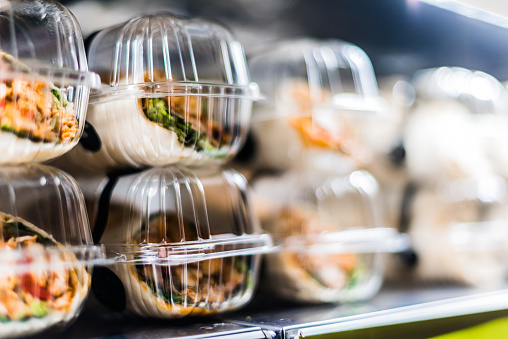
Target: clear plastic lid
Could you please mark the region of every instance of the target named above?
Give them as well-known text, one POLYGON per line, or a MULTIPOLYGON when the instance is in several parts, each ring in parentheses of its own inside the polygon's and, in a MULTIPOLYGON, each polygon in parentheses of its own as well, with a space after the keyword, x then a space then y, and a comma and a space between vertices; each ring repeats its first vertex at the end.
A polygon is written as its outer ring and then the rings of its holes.
POLYGON ((90 288, 92 264, 98 263, 105 259, 104 247, 93 245, 90 227, 87 216, 83 196, 76 182, 67 174, 54 168, 38 165, 23 166, 0 167, 0 292, 4 297, 0 310, 0 337, 10 338, 36 333, 56 324, 66 324, 77 316, 90 288))
POLYGON ((207 314, 237 308, 250 300, 256 285, 260 255, 272 249, 271 237, 261 233, 259 227, 250 210, 246 181, 240 174, 230 170, 195 173, 183 168, 169 167, 151 169, 138 174, 125 176, 98 185, 104 187, 99 197, 94 189, 90 190, 91 212, 95 221, 94 236, 105 244, 107 252, 118 262, 110 268, 123 288, 119 296, 112 283, 104 283, 103 288, 95 293, 102 303, 111 308, 150 317, 169 318, 193 314, 207 314), (114 302, 110 302, 112 294, 118 295, 114 302), (104 218, 105 210, 109 215, 104 218))
POLYGON ((412 247, 416 255, 416 261, 401 268, 406 273, 422 281, 440 281, 447 280, 475 286, 499 286, 504 283, 506 275, 506 243, 508 239, 508 184, 502 177, 491 175, 481 177, 451 180, 443 180, 435 185, 417 185, 406 192, 401 228, 405 228, 411 239, 412 247))
POLYGON ((358 46, 338 40, 327 40, 323 41, 308 39, 284 41, 263 49, 249 58, 249 65, 253 79, 258 84, 261 93, 266 99, 265 104, 270 104, 280 109, 271 113, 267 111, 256 112, 252 119, 271 119, 287 115, 302 116, 310 116, 323 110, 332 109, 335 114, 346 113, 357 115, 363 113, 373 114, 382 112, 383 102, 379 95, 375 75, 369 58, 358 46))
MULTIPOLYGON (((251 212, 248 203, 246 181, 240 174, 231 170, 223 171, 194 172, 181 167, 152 168, 141 173, 120 177, 111 194, 108 221, 101 239, 109 251, 113 251, 131 257, 134 261, 148 264, 155 263, 183 262, 235 255, 253 254, 265 251, 271 244, 269 236, 260 233, 259 227, 251 212)), ((101 211, 96 211, 99 218, 101 211)))
POLYGON ((426 100, 456 100, 464 104, 471 113, 478 114, 507 114, 508 100, 508 93, 500 82, 492 76, 486 73, 479 71, 474 71, 459 67, 441 67, 422 70, 415 73, 412 83, 416 91, 417 99, 426 100))
POLYGON ((256 85, 251 83, 243 48, 223 26, 200 19, 186 19, 167 13, 159 13, 137 17, 123 24, 100 31, 91 40, 88 55, 91 69, 101 75, 103 83, 102 90, 91 97, 87 120, 95 129, 98 141, 95 146, 81 149, 85 154, 75 155, 79 159, 90 157, 87 161, 101 168, 161 166, 178 162, 201 166, 207 163, 220 164, 237 152, 246 135, 253 100, 258 97, 256 85))
MULTIPOLYGON (((259 145, 260 163, 279 168, 291 167, 297 160, 301 163, 308 151, 333 152, 344 155, 362 164, 369 162, 372 156, 364 125, 382 116, 385 106, 384 100, 380 97, 373 68, 367 55, 357 46, 337 40, 322 41, 307 39, 284 41, 253 54, 248 61, 253 79, 258 85, 261 93, 265 99, 256 104, 252 118, 254 131, 259 145)), ((314 160, 303 160, 309 164, 314 160)))
POLYGON ((505 249, 506 234, 508 236, 508 185, 506 180, 499 176, 491 175, 478 178, 460 179, 448 181, 444 180, 437 184, 433 193, 427 188, 422 188, 418 200, 414 200, 413 213, 419 216, 421 212, 416 209, 425 207, 424 219, 416 218, 414 222, 425 220, 429 223, 427 227, 431 228, 430 224, 443 225, 447 225, 450 244, 455 250, 466 251, 505 249), (493 237, 494 233, 498 235, 493 237))
MULTIPOLYGON (((364 252, 393 251, 385 246, 376 247, 378 243, 388 240, 393 240, 395 234, 389 229, 384 229, 379 202, 377 181, 367 171, 356 171, 344 176, 325 174, 314 171, 287 172, 281 177, 271 177, 260 179, 254 183, 253 189, 256 205, 256 211, 262 223, 263 228, 269 231, 273 236, 275 241, 296 250, 295 245, 299 243, 302 249, 309 245, 322 244, 333 244, 333 250, 337 252, 343 251, 339 245, 342 244, 351 252, 351 244, 362 244, 368 247, 356 246, 357 251, 364 252)), ((322 250, 327 250, 325 245, 322 250)))
POLYGON ((0 144, 4 152, 0 163, 24 163, 34 161, 44 161, 58 156, 70 150, 78 141, 82 132, 90 88, 97 87, 100 83, 98 76, 88 71, 80 28, 76 20, 64 6, 52 1, 5 1, 0 2, 0 29, 3 33, 0 42, 0 144))
POLYGON ((251 97, 257 93, 252 91, 248 70, 242 46, 225 27, 216 23, 195 18, 188 19, 164 12, 133 18, 127 22, 98 32, 91 41, 89 50, 90 68, 101 76, 102 82, 111 88, 104 87, 105 93, 120 95, 123 90, 140 89, 143 97, 157 96, 155 94, 178 95, 199 95, 251 97))

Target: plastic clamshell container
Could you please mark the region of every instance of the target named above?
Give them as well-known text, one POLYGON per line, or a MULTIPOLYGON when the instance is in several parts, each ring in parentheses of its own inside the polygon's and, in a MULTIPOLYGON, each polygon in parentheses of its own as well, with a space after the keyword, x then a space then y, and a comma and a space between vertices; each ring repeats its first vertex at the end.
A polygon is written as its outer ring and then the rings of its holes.
POLYGON ((508 168, 505 158, 507 138, 503 131, 508 125, 508 93, 499 81, 486 73, 472 71, 467 69, 442 67, 442 68, 423 70, 414 74, 413 83, 416 93, 417 106, 408 117, 404 137, 407 165, 411 178, 416 181, 434 184, 445 178, 450 180, 480 177, 490 174, 500 174, 506 177, 508 168))
MULTIPOLYGON (((119 287, 104 284, 102 293, 95 297, 111 309, 147 317, 168 318, 216 313, 241 307, 251 299, 257 281, 258 267, 261 254, 272 248, 270 236, 261 233, 248 204, 246 180, 235 171, 194 173, 187 169, 176 167, 150 169, 141 173, 119 178, 112 190, 106 225, 95 224, 94 234, 102 234, 101 240, 111 258, 118 258, 116 264, 111 267, 124 294, 115 299, 115 304, 107 304, 112 294, 117 294, 119 287), (126 305, 124 310, 117 304, 126 305), (98 232, 97 227, 104 227, 98 232)), ((100 203, 98 211, 91 209, 92 218, 101 220, 100 203)), ((91 200, 97 201, 97 196, 92 193, 91 200)))
POLYGON ((398 235, 394 229, 381 227, 380 213, 376 198, 378 188, 376 181, 367 171, 356 171, 344 176, 321 175, 315 171, 289 172, 280 177, 267 177, 254 183, 253 189, 256 206, 256 212, 261 221, 263 229, 271 234, 279 250, 267 255, 265 287, 274 294, 292 300, 315 303, 324 302, 341 302, 367 299, 373 296, 380 288, 383 278, 385 254, 403 249, 406 245, 406 239, 398 235))
POLYGON ((101 85, 97 75, 88 71, 81 30, 75 18, 64 6, 52 1, 5 0, 0 2, 0 30, 2 34, 0 41, 0 146, 2 150, 1 164, 15 164, 31 162, 40 162, 60 156, 74 147, 78 142, 83 130, 90 89, 101 85))
POLYGON ((340 154, 360 164, 368 163, 372 156, 369 146, 368 135, 364 126, 380 118, 386 105, 379 94, 375 75, 369 58, 359 47, 339 40, 324 40, 301 39, 281 42, 252 54, 249 58, 249 66, 253 80, 258 84, 260 92, 264 99, 255 105, 252 120, 252 126, 259 155, 256 161, 262 166, 284 169, 298 165, 307 165, 316 161, 313 156, 329 152, 340 154))
POLYGON ((0 338, 10 338, 24 336, 40 332, 54 326, 64 326, 70 323, 78 314, 90 288, 92 265, 106 258, 103 247, 93 245, 84 199, 75 180, 65 173, 56 169, 40 165, 0 166, 0 296, 0 338))
POLYGON ((91 97, 87 120, 94 127, 97 141, 90 147, 80 148, 76 156, 78 161, 87 162, 96 168, 114 168, 156 166, 178 163, 197 166, 222 163, 236 153, 243 142, 248 127, 253 99, 257 98, 257 87, 251 83, 242 46, 227 29, 217 24, 198 19, 184 19, 165 12, 135 18, 121 25, 105 29, 97 33, 91 41, 88 55, 91 69, 100 74, 103 84, 102 92, 91 97))
MULTIPOLYGON (((474 164, 489 164, 491 168, 486 168, 508 179, 508 170, 507 153, 508 137, 505 131, 508 126, 508 92, 498 80, 487 73, 456 67, 442 67, 417 71, 413 78, 413 84, 417 91, 417 96, 420 106, 435 104, 431 109, 435 111, 451 113, 450 102, 460 105, 467 114, 463 120, 450 121, 448 126, 462 132, 453 131, 448 133, 454 137, 460 135, 463 139, 458 141, 463 146, 460 152, 454 150, 455 154, 462 155, 463 159, 453 159, 455 163, 465 166, 467 160, 474 164), (461 123, 465 125, 466 118, 472 127, 464 126, 452 126, 461 123), (479 158, 478 151, 483 158, 479 158)), ((467 169, 459 168, 463 171, 471 170, 472 166, 470 164, 467 169)), ((430 117, 428 121, 436 122, 436 117, 430 117)), ((447 138, 447 143, 453 143, 453 139, 447 138)), ((415 164, 418 168, 421 164, 415 164)), ((445 138, 444 133, 441 138, 445 138)))
POLYGON ((439 282, 454 282, 469 286, 486 287, 498 287, 505 283, 507 268, 506 264, 508 233, 508 184, 502 177, 490 175, 485 177, 450 180, 443 180, 435 185, 413 185, 412 189, 406 191, 403 215, 405 220, 403 226, 410 238, 417 260, 409 266, 403 264, 398 273, 402 281, 439 282))

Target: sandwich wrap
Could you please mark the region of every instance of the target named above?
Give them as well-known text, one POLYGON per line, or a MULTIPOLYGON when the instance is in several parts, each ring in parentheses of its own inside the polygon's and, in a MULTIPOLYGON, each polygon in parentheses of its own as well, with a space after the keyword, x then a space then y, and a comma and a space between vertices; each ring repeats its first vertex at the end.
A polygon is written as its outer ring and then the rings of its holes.
MULTIPOLYGON (((261 212, 260 218, 264 229, 272 233, 275 238, 281 241, 282 247, 280 251, 268 254, 266 269, 269 277, 268 281, 278 281, 276 285, 270 284, 267 288, 288 299, 309 302, 334 302, 346 300, 350 298, 361 298, 361 294, 354 291, 358 287, 364 289, 365 284, 369 284, 373 274, 370 268, 374 259, 375 253, 365 253, 329 252, 325 250, 320 253, 307 251, 312 246, 328 246, 311 240, 315 236, 333 235, 337 230, 333 223, 314 210, 310 207, 300 205, 298 206, 284 207, 269 216, 261 212), (301 243, 302 236, 306 239, 301 243), (293 238, 297 243, 292 243, 293 238)), ((377 286, 372 288, 377 291, 377 286)))
POLYGON ((209 112, 208 106, 231 107, 237 105, 228 101, 241 99, 215 98, 182 95, 150 98, 139 98, 126 96, 95 102, 89 105, 87 120, 94 128, 100 139, 101 147, 97 150, 91 151, 79 146, 71 154, 73 161, 97 169, 110 169, 130 167, 161 166, 176 163, 182 163, 190 165, 197 163, 220 163, 232 154, 232 147, 239 147, 236 126, 221 126, 221 121, 227 117, 212 119, 213 112, 209 112))
POLYGON ((76 316, 87 294, 90 287, 91 278, 85 267, 80 263, 74 254, 55 240, 52 236, 23 219, 0 212, 2 238, 0 244, 0 250, 2 257, 0 276, 0 338, 10 338, 24 336, 42 331, 56 324, 68 322, 76 316))
POLYGON ((40 77, 32 73, 29 67, 18 61, 8 54, 0 51, 0 146, 3 151, 2 162, 7 163, 13 162, 44 161, 58 156, 68 151, 75 145, 78 132, 78 123, 74 110, 73 103, 67 101, 65 91, 57 87, 48 81, 39 80, 40 77))
POLYGON ((363 133, 366 124, 372 124, 369 120, 357 115, 344 113, 338 108, 333 108, 331 94, 323 90, 319 95, 312 96, 308 84, 296 81, 280 87, 280 103, 275 107, 258 107, 255 116, 260 117, 252 125, 256 143, 259 149, 252 165, 258 168, 288 169, 304 163, 316 163, 332 156, 341 156, 342 162, 362 165, 370 161, 372 156, 363 133), (275 110, 280 113, 273 119, 275 110))
MULTIPOLYGON (((253 268, 255 262, 253 256, 236 256, 192 261, 188 258, 194 253, 190 250, 188 254, 182 254, 182 263, 164 263, 165 254, 171 255, 171 245, 178 246, 181 238, 179 220, 176 214, 166 213, 166 218, 160 214, 151 216, 149 226, 142 224, 129 237, 128 244, 139 246, 139 256, 148 255, 150 246, 158 248, 157 263, 150 263, 148 258, 134 263, 118 263, 112 266, 113 271, 123 283, 126 293, 126 306, 128 312, 147 317, 168 318, 180 317, 191 314, 202 315, 220 312, 238 307, 251 297, 254 285, 253 268)), ((114 222, 122 220, 118 213, 120 209, 113 207, 102 240, 108 248, 114 248, 113 244, 118 244, 125 240, 126 225, 114 222)), ((193 222, 183 220, 185 241, 198 240, 198 230, 193 222)), ((135 255, 127 255, 127 260, 134 259, 135 255)), ((134 216, 131 220, 139 220, 134 216)))

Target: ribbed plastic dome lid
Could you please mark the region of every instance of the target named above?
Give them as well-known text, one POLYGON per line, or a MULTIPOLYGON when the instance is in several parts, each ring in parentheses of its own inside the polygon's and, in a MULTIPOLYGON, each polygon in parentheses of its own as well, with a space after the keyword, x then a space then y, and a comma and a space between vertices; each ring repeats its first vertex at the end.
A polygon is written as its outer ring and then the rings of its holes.
POLYGON ((82 134, 90 90, 100 86, 100 80, 97 74, 88 71, 88 69, 80 27, 70 11, 57 2, 39 0, 29 1, 25 0, 13 1, 2 0, 0 4, 0 88, 0 145, 3 151, 0 164, 14 164, 44 161, 55 158, 67 152, 77 144, 82 134))
POLYGON ((97 87, 100 83, 98 76, 88 70, 81 30, 76 20, 70 11, 62 5, 55 1, 45 0, 1 0, 0 5, 0 30, 3 34, 0 38, 0 52, 7 54, 15 60, 7 68, 3 65, 0 73, 4 79, 15 73, 30 73, 30 79, 37 80, 36 73, 48 81, 56 83, 59 87, 78 84, 90 87, 97 87), (21 63, 15 63, 16 59, 30 66, 27 68, 21 63))
POLYGON ((174 88, 177 84, 199 89, 201 85, 211 85, 215 87, 206 89, 208 94, 249 97, 256 95, 255 86, 251 85, 247 66, 242 46, 225 27, 215 23, 199 19, 187 19, 163 12, 151 15, 140 16, 120 25, 102 30, 92 39, 88 53, 91 69, 101 75, 103 84, 109 85, 116 90, 139 90, 146 92, 185 94, 189 91, 182 87, 174 88), (144 85, 159 85, 163 87, 144 88, 127 86, 144 85))
POLYGON ((90 225, 86 214, 83 196, 76 182, 67 174, 54 168, 40 165, 29 166, 0 166, 0 281, 0 294, 4 296, 0 322, 0 338, 24 337, 44 330, 55 325, 66 325, 78 315, 87 296, 91 285, 92 265, 105 262, 105 252, 102 246, 92 244, 90 225))
POLYGON ((322 41, 310 39, 301 39, 285 41, 269 46, 252 55, 249 59, 250 70, 254 81, 258 84, 262 95, 266 97, 265 105, 274 105, 281 108, 275 112, 266 111, 266 116, 258 111, 252 119, 265 119, 274 118, 280 115, 311 115, 315 109, 334 108, 339 112, 360 113, 377 113, 383 110, 383 102, 379 96, 377 84, 372 65, 367 55, 358 46, 338 40, 328 40, 322 41))
MULTIPOLYGON (((93 245, 91 236, 91 232, 83 196, 75 180, 66 173, 55 168, 39 165, 28 165, 26 166, 4 166, 0 168, 0 250, 22 250, 13 257, 24 254, 31 245, 37 245, 39 253, 73 253, 81 264, 88 264, 97 259, 104 259, 103 247, 93 245)), ((0 264, 5 264, 2 259, 10 259, 0 255, 0 264)))
POLYGON ((256 210, 264 229, 272 234, 276 243, 291 251, 310 253, 345 253, 349 252, 360 253, 396 252, 407 247, 407 239, 398 235, 395 230, 383 227, 377 180, 366 171, 355 171, 347 175, 333 175, 307 171, 291 171, 280 177, 267 177, 255 182, 253 188, 256 204, 256 210))
POLYGON ((261 233, 258 225, 251 212, 245 179, 238 173, 232 170, 195 172, 181 167, 151 168, 139 174, 120 178, 117 185, 112 192, 108 222, 104 230, 101 240, 105 245, 108 252, 129 262, 133 261, 148 264, 175 264, 231 256, 260 254, 272 248, 270 236, 261 233))

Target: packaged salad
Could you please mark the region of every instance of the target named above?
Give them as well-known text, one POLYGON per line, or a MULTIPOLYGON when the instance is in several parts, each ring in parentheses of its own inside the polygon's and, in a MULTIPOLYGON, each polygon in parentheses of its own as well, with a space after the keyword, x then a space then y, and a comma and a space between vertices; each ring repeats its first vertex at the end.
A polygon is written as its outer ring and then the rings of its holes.
POLYGON ((88 72, 81 32, 76 20, 68 10, 60 4, 50 1, 14 1, 3 1, 0 5, 0 30, 4 33, 0 43, 0 143, 3 153, 0 163, 13 163, 40 162, 54 158, 67 152, 77 144, 82 133, 90 89, 99 85, 98 75, 88 72))
POLYGON ((104 248, 92 244, 91 232, 86 212, 83 196, 76 183, 70 176, 56 169, 40 165, 0 167, 0 268, 0 338, 10 338, 24 336, 40 332, 54 326, 64 326, 70 323, 78 314, 90 290, 92 265, 105 258, 104 248))
POLYGON ((123 24, 100 31, 91 40, 88 53, 91 69, 101 75, 103 84, 102 90, 91 97, 87 120, 94 130, 93 142, 83 143, 72 156, 79 164, 85 162, 92 168, 113 169, 132 167, 159 166, 183 162, 188 165, 220 164, 236 153, 244 140, 250 118, 252 101, 257 97, 256 87, 251 83, 242 46, 236 41, 228 30, 220 25, 200 19, 184 19, 168 13, 159 13, 135 18, 123 24))
POLYGON ((247 303, 252 296, 257 282, 258 268, 261 255, 272 247, 270 236, 261 233, 250 210, 245 179, 234 171, 195 173, 180 167, 152 168, 141 173, 118 177, 111 185, 111 179, 104 181, 96 180, 96 186, 103 189, 92 189, 86 194, 91 218, 95 224, 93 233, 104 244, 109 255, 119 259, 105 278, 101 291, 94 290, 95 297, 112 310, 148 317, 171 318, 189 315, 205 315, 235 309, 247 303), (107 204, 103 203, 106 196, 110 197, 107 204), (118 284, 107 284, 116 280, 118 284))

